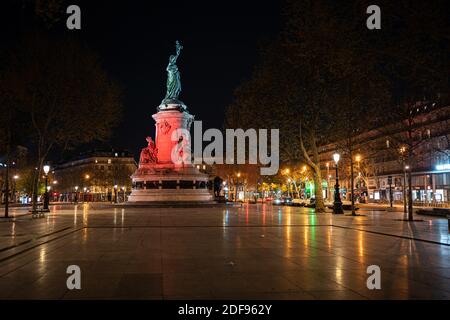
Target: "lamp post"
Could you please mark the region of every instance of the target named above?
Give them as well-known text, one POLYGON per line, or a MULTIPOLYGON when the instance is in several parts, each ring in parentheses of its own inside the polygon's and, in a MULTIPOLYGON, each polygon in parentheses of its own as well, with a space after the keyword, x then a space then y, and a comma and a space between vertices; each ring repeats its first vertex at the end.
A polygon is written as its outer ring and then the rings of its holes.
POLYGON ((49 203, 49 195, 48 190, 49 192, 48 183, 48 175, 50 168, 50 166, 49 165, 45 165, 44 164, 43 169, 45 176, 45 189, 43 205, 43 211, 49 211, 49 207, 48 209, 49 203))
POLYGON ((361 170, 360 164, 361 160, 361 156, 362 155, 358 154, 355 156, 355 160, 357 163, 358 175, 357 186, 356 184, 355 189, 358 189, 358 194, 361 200, 361 190, 360 186, 361 170), (359 187, 358 185, 359 182, 359 187))
POLYGON ((235 185, 235 202, 237 202, 238 194, 239 180, 241 179, 239 179, 241 175, 241 174, 239 171, 237 174, 237 177, 235 185))
POLYGON ((287 185, 288 197, 296 198, 295 197, 294 192, 296 192, 298 197, 299 197, 299 195, 297 185, 295 179, 291 178, 290 173, 290 169, 288 168, 287 167, 284 171, 284 172, 287 177, 287 185), (294 186, 294 187, 291 193, 291 182, 294 186))
POLYGON ((88 186, 83 188, 84 193, 83 194, 83 202, 88 201, 89 197, 86 197, 86 192, 87 194, 88 187, 90 187, 90 183, 89 182, 90 176, 89 174, 85 174, 84 176, 85 182, 84 181, 83 185, 88 186))
POLYGON ((340 159, 340 154, 336 153, 334 154, 333 155, 333 160, 335 161, 336 167, 335 165, 336 171, 336 176, 335 193, 334 198, 333 213, 336 214, 344 214, 342 204, 340 197, 339 187, 338 174, 338 163, 340 159))
MULTIPOLYGON (((7 218, 9 217, 9 152, 8 150, 7 157, 7 163, 3 165, 6 167, 5 174, 5 196, 4 200, 5 202, 4 217, 7 218)), ((0 204, 1 204, 3 199, 0 199, 0 204)))
POLYGON ((48 199, 48 203, 50 202, 51 194, 51 192, 50 192, 52 188, 51 184, 50 186, 49 184, 46 189, 48 196, 47 195, 48 199))
POLYGON ((16 191, 16 187, 17 181, 19 178, 19 176, 18 175, 14 175, 13 178, 13 189, 12 193, 13 199, 12 198, 13 202, 13 203, 17 202, 16 191))
POLYGON ((227 182, 225 181, 222 182, 223 188, 223 193, 226 200, 228 200, 227 193, 226 191, 228 191, 224 188, 228 188, 225 186, 227 186, 227 182))
POLYGON ((332 187, 330 185, 332 176, 331 174, 329 175, 328 176, 328 186, 329 184, 328 190, 329 188, 328 196, 327 198, 330 203, 332 199, 332 193, 330 188, 332 187))
POLYGON ((329 177, 330 179, 329 168, 329 162, 326 162, 327 174, 327 197, 325 198, 329 199, 330 197, 330 181, 329 177))
MULTIPOLYGON (((58 181, 57 180, 53 180, 52 182, 53 188, 53 192, 54 194, 52 196, 53 201, 55 201, 55 192, 56 186, 58 183, 58 181)), ((59 200, 59 196, 57 200, 58 202, 59 200)))
MULTIPOLYGON (((350 165, 351 187, 351 207, 352 213, 350 213, 354 216, 356 215, 355 208, 355 195, 354 188, 355 190, 354 181, 354 167, 353 158, 351 154, 350 159, 350 165)), ((356 154, 355 159, 359 166, 360 159, 361 161, 361 156, 356 154)))
POLYGON ((290 190, 291 180, 289 177, 287 180, 287 184, 288 198, 290 197, 290 190))
POLYGON ((405 157, 404 155, 406 151, 406 147, 402 146, 399 150, 401 157, 401 161, 403 169, 403 195, 404 215, 404 219, 406 219, 407 213, 407 207, 406 182, 406 170, 409 169, 409 166, 405 165, 405 157))
POLYGON ((403 169, 404 171, 404 178, 403 176, 404 183, 403 181, 404 189, 404 194, 403 198, 404 206, 404 215, 405 221, 408 217, 407 200, 408 200, 407 195, 408 186, 407 183, 407 170, 411 169, 409 165, 404 165, 403 169))
POLYGON ((75 188, 75 196, 74 201, 76 205, 78 202, 78 191, 79 187, 77 186, 75 186, 74 190, 75 188))
POLYGON ((83 193, 82 199, 83 204, 86 200, 86 197, 87 187, 83 187, 83 192, 82 195, 83 193))
POLYGON ((118 185, 116 185, 118 184, 114 185, 114 190, 115 198, 114 202, 117 203, 118 203, 118 192, 117 194, 118 185))

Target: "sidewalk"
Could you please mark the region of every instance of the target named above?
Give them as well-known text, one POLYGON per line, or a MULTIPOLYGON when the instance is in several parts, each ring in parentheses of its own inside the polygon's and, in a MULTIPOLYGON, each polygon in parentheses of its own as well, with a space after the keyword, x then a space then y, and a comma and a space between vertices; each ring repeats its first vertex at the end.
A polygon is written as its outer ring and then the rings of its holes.
MULTIPOLYGON (((356 203, 355 205, 361 209, 362 210, 383 210, 388 211, 403 212, 404 208, 403 204, 393 204, 393 205, 392 209, 389 204, 367 203, 356 203)), ((446 210, 444 209, 450 210, 450 208, 446 208, 427 206, 415 206, 417 205, 413 206, 414 212, 418 210, 423 210, 442 209, 446 210)))
POLYGON ((403 213, 380 210, 367 211, 361 216, 315 214, 311 208, 246 205, 224 209, 216 207, 206 208, 121 208, 81 205, 72 207, 52 206, 50 214, 41 219, 33 219, 29 216, 0 224, 0 299, 106 299, 193 299, 201 297, 208 299, 263 299, 295 298, 300 299, 409 299, 450 299, 450 235, 447 228, 447 221, 441 218, 423 217, 423 221, 406 222, 401 220, 403 213), (77 264, 82 270, 83 290, 71 291, 67 289, 67 265, 77 264), (367 289, 367 269, 368 265, 379 265, 382 271, 382 291, 367 289))
MULTIPOLYGON (((31 204, 21 204, 17 203, 13 204, 9 203, 9 218, 15 218, 27 215, 31 215, 30 211, 32 207, 31 204)), ((55 206, 67 206, 74 205, 73 203, 65 202, 52 202, 48 205, 50 209, 55 206)), ((0 206, 0 223, 4 217, 4 204, 0 206)), ((42 203, 38 203, 38 208, 42 208, 42 203)))

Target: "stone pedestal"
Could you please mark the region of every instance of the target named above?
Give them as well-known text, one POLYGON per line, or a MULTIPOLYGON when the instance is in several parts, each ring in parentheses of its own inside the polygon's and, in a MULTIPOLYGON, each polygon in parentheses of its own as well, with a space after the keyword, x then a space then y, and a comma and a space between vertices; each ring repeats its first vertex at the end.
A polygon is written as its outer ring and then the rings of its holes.
POLYGON ((158 106, 158 112, 152 116, 156 123, 156 136, 155 140, 157 152, 157 161, 149 163, 139 163, 139 167, 132 176, 133 186, 132 192, 128 200, 131 203, 144 202, 195 202, 212 201, 212 196, 207 188, 208 176, 200 172, 196 167, 191 164, 185 163, 174 163, 172 160, 172 153, 179 143, 176 129, 184 129, 189 130, 195 117, 189 113, 185 105, 166 105, 158 106))
POLYGON ((172 142, 172 134, 176 135, 176 130, 180 128, 189 130, 194 120, 194 116, 185 111, 171 110, 164 111, 160 111, 152 116, 156 123, 156 146, 158 150, 158 164, 173 164, 171 156, 172 151, 176 146, 178 142, 177 136, 172 142))

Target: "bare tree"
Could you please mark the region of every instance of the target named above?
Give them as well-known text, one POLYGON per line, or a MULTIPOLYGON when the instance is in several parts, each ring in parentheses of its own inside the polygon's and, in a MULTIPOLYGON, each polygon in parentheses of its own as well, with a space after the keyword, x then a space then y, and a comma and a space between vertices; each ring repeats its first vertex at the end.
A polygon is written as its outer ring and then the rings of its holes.
POLYGON ((35 34, 31 37, 26 39, 17 49, 12 52, 10 64, 14 67, 17 80, 11 88, 11 93, 17 98, 21 112, 27 115, 32 133, 30 138, 35 148, 37 169, 34 181, 35 189, 33 193, 33 210, 36 210, 37 190, 38 180, 43 166, 50 151, 55 147, 66 148, 95 140, 105 139, 110 133, 112 128, 117 122, 120 110, 120 92, 117 86, 108 77, 95 54, 77 43, 68 39, 50 38, 40 34, 35 34))

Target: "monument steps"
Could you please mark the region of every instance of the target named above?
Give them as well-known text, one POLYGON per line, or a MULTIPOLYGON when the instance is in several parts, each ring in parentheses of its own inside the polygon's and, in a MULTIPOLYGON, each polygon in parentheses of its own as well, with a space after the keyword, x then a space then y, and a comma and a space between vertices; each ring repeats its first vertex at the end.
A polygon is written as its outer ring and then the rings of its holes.
POLYGON ((213 201, 189 201, 185 202, 177 201, 141 201, 137 202, 128 202, 120 204, 115 204, 112 206, 119 208, 125 208, 123 207, 130 208, 201 208, 222 207, 228 207, 241 206, 241 204, 231 203, 221 203, 213 201))

